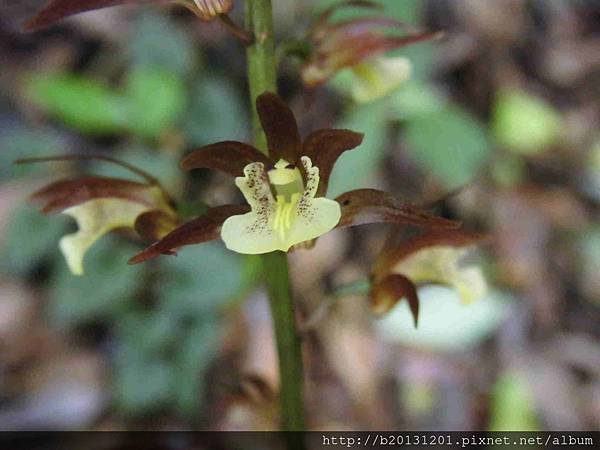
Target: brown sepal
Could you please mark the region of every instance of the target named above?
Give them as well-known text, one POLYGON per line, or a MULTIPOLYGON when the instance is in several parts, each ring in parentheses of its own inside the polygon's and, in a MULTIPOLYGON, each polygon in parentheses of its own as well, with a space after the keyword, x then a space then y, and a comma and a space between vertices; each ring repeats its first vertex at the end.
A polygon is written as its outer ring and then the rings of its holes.
POLYGON ((411 205, 400 205, 389 193, 373 189, 359 189, 344 193, 335 199, 341 206, 342 215, 337 227, 341 228, 372 223, 390 223, 400 225, 409 225, 421 227, 444 229, 454 229, 460 227, 461 223, 456 221, 428 214, 411 205))
POLYGON ((243 176, 243 168, 248 164, 254 162, 260 162, 264 164, 267 169, 273 164, 272 160, 251 145, 235 141, 225 141, 205 146, 193 151, 184 158, 180 164, 181 168, 185 170, 204 168, 222 171, 233 176, 243 176))
POLYGON ((271 92, 265 92, 257 98, 256 105, 262 126, 267 138, 268 149, 272 160, 276 163, 279 159, 283 159, 291 163, 298 164, 299 160, 301 147, 301 142, 296 120, 292 111, 283 101, 279 96, 271 92))
POLYGON ((383 249, 373 267, 373 275, 374 279, 382 279, 401 261, 413 254, 423 249, 430 247, 446 246, 455 247, 466 247, 477 244, 483 243, 487 237, 486 235, 461 229, 438 229, 427 231, 413 236, 408 239, 383 249))
MULTIPOLYGON (((344 55, 344 58, 339 57, 338 68, 353 66, 365 60, 387 52, 396 49, 413 44, 438 38, 443 34, 439 32, 431 32, 417 33, 399 37, 395 36, 387 36, 380 33, 372 32, 348 32, 346 29, 344 36, 340 36, 339 44, 338 55, 344 55)), ((334 53, 333 58, 338 60, 334 53)))
POLYGON ((66 17, 83 12, 119 5, 141 3, 148 3, 157 0, 52 0, 31 19, 22 26, 28 30, 34 30, 48 26, 66 17))
POLYGON ((250 207, 246 205, 225 205, 209 209, 205 214, 194 219, 174 229, 164 237, 130 259, 128 264, 135 264, 140 263, 164 254, 169 255, 175 254, 175 249, 183 246, 202 243, 214 240, 220 236, 220 232, 223 222, 231 216, 243 214, 250 211, 250 207))
POLYGON ((349 22, 317 43, 315 43, 316 50, 312 57, 306 62, 303 68, 304 73, 311 73, 311 77, 305 80, 309 87, 315 87, 324 83, 339 70, 357 65, 362 62, 386 52, 412 44, 441 37, 444 33, 436 32, 422 32, 414 33, 404 36, 389 36, 379 30, 370 30, 369 26, 379 26, 372 23, 375 19, 365 19, 369 22, 362 23, 358 20, 349 22))
POLYGON ((388 312, 403 298, 407 300, 413 317, 415 329, 418 325, 419 305, 419 300, 416 287, 412 281, 400 274, 392 274, 377 282, 373 286, 370 295, 370 302, 372 310, 376 315, 382 315, 388 312))
POLYGON ((325 196, 327 190, 329 179, 335 163, 342 153, 357 147, 361 144, 364 136, 363 134, 341 129, 321 129, 309 134, 304 141, 302 153, 311 158, 313 165, 319 168, 319 183, 317 196, 325 196))
POLYGON ((327 33, 330 27, 329 21, 334 13, 338 10, 345 7, 356 7, 376 9, 384 9, 382 4, 367 0, 349 0, 335 4, 325 10, 319 17, 316 23, 311 29, 311 36, 314 39, 320 39, 327 33))
POLYGON ((154 203, 151 191, 153 187, 145 184, 132 181, 114 178, 89 176, 75 179, 68 179, 55 182, 48 185, 31 195, 30 200, 43 203, 42 212, 50 214, 63 211, 68 208, 96 198, 121 198, 148 205, 153 207, 154 203))
POLYGON ((140 214, 137 218, 134 225, 134 228, 141 237, 149 241, 155 241, 160 239, 176 228, 179 224, 176 216, 172 214, 169 214, 161 210, 153 210, 140 214))

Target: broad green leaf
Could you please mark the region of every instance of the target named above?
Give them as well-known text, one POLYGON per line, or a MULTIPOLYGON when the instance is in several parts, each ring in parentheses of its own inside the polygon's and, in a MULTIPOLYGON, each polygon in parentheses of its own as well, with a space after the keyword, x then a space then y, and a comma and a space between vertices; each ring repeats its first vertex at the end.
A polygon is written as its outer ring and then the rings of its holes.
POLYGON ((410 80, 391 95, 389 100, 391 116, 400 120, 407 120, 414 117, 437 113, 442 110, 447 106, 448 102, 444 95, 436 89, 433 85, 428 83, 410 80))
POLYGON ((119 350, 117 360, 113 372, 113 389, 117 406, 126 416, 134 416, 146 415, 155 409, 169 405, 173 394, 175 369, 171 364, 159 358, 153 358, 139 353, 135 347, 124 345, 119 350))
POLYGON ((171 72, 161 69, 152 69, 138 68, 133 70, 128 74, 125 89, 125 96, 128 106, 127 126, 133 133, 143 137, 156 138, 166 129, 174 124, 184 110, 186 97, 184 84, 181 78, 171 72))
POLYGON ((562 119, 559 113, 547 102, 524 91, 511 91, 507 90, 500 92, 497 96, 493 109, 492 127, 495 137, 500 145, 510 151, 526 155, 533 155, 544 151, 557 142, 562 128, 562 119))
POLYGON ((244 141, 249 135, 249 120, 245 109, 245 103, 242 103, 241 94, 235 91, 223 78, 209 77, 200 77, 190 93, 190 104, 184 125, 184 129, 188 144, 195 146, 205 145, 224 140, 239 140, 244 141))
POLYGON ((48 306, 48 312, 51 322, 55 325, 62 328, 70 328, 85 322, 106 319, 127 309, 129 304, 134 301, 135 292, 142 282, 142 266, 132 266, 127 264, 128 259, 136 252, 136 248, 112 236, 106 236, 99 240, 88 252, 85 259, 86 275, 82 276, 73 276, 62 259, 58 263, 58 269, 52 278, 50 284, 50 302, 48 306))
POLYGON ((221 340, 221 329, 215 319, 208 316, 193 325, 187 335, 183 340, 180 348, 176 355, 176 368, 177 366, 175 400, 178 408, 184 415, 190 417, 197 413, 205 393, 205 375, 220 348, 221 340))
POLYGON ((530 387, 524 378, 519 372, 512 370, 507 370, 501 373, 492 390, 489 431, 540 431, 540 425, 536 416, 532 392, 530 387))
POLYGON ((172 351, 176 347, 178 342, 183 338, 183 333, 177 315, 158 309, 141 311, 129 311, 116 317, 117 336, 125 345, 135 348, 136 352, 148 357, 155 357, 172 351))
POLYGON ((46 257, 53 254, 59 255, 58 242, 65 232, 68 218, 64 216, 49 216, 42 214, 34 207, 24 205, 15 211, 9 222, 2 251, 3 258, 0 266, 3 272, 13 275, 25 275, 46 257))
POLYGON ((161 258, 161 272, 157 284, 157 291, 162 307, 173 312, 178 312, 196 317, 200 317, 208 312, 218 310, 239 295, 245 281, 243 267, 243 260, 238 254, 228 251, 221 242, 214 242, 189 247, 180 250, 177 257, 166 256, 161 258))
POLYGON ((442 110, 409 118, 406 123, 404 138, 408 145, 407 152, 420 164, 424 171, 430 172, 448 189, 455 188, 472 180, 478 173, 486 162, 492 150, 485 128, 474 116, 455 106, 451 106, 442 110))
POLYGON ((66 124, 82 132, 93 134, 105 134, 116 133, 122 130, 126 124, 126 109, 121 97, 115 93, 106 85, 98 81, 78 75, 68 74, 42 74, 32 76, 27 85, 28 94, 32 101, 51 115, 66 124))
POLYGON ((126 49, 129 61, 135 66, 167 70, 179 76, 187 75, 192 70, 197 57, 195 48, 190 34, 186 32, 174 21, 169 19, 164 15, 148 12, 142 14, 137 18, 128 41, 126 49))
POLYGON ((470 305, 462 304, 456 292, 449 288, 431 285, 423 287, 418 290, 420 299, 419 322, 418 328, 414 329, 413 320, 407 302, 400 302, 389 314, 375 322, 376 329, 385 340, 389 342, 442 351, 462 351, 474 347, 497 329, 508 313, 508 300, 498 293, 494 292, 470 305))

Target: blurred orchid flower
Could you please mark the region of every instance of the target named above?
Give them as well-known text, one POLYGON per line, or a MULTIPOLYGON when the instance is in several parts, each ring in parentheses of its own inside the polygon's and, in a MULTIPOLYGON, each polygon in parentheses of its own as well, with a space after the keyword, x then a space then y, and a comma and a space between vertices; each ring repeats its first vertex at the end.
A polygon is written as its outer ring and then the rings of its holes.
POLYGON ((453 228, 460 226, 457 222, 429 215, 410 206, 399 205, 386 192, 370 189, 361 189, 348 192, 333 200, 325 198, 329 179, 335 163, 341 154, 360 145, 364 135, 347 130, 323 129, 313 132, 301 141, 294 114, 276 94, 266 92, 257 98, 257 110, 266 135, 270 157, 250 145, 233 141, 225 141, 206 146, 192 152, 180 164, 186 170, 205 168, 219 170, 235 177, 235 181, 249 205, 226 205, 210 209, 207 213, 179 227, 131 259, 129 263, 138 263, 163 254, 172 254, 175 248, 221 238, 229 249, 244 254, 261 254, 278 250, 286 251, 299 246, 309 247, 312 240, 333 229, 369 223, 396 223, 438 228, 453 228))
POLYGON ((142 238, 153 241, 159 239, 178 225, 178 219, 169 197, 154 178, 126 163, 106 157, 97 157, 86 155, 67 155, 54 157, 23 159, 16 163, 27 163, 79 159, 98 159, 115 163, 143 177, 146 182, 142 183, 123 179, 91 176, 63 180, 52 183, 42 188, 31 196, 31 200, 43 203, 42 212, 49 214, 54 213, 62 213, 73 217, 78 225, 78 232, 63 237, 60 241, 59 246, 72 273, 76 275, 84 275, 83 262, 85 253, 99 238, 113 230, 125 228, 134 229, 142 238))
POLYGON ((114 6, 130 4, 159 3, 168 3, 180 5, 190 10, 203 21, 210 21, 219 19, 224 26, 237 37, 248 45, 254 40, 248 33, 239 27, 229 18, 228 14, 233 8, 235 0, 111 0, 50 0, 48 4, 43 8, 31 19, 25 23, 25 29, 33 30, 45 27, 69 16, 88 11, 114 6))
POLYGON ((464 257, 472 246, 484 240, 482 235, 459 229, 448 230, 431 230, 414 236, 398 244, 387 246, 381 254, 374 267, 372 275, 371 306, 374 313, 380 315, 388 312, 403 298, 407 299, 416 325, 418 318, 419 302, 417 294, 417 286, 430 283, 450 286, 456 290, 466 305, 482 297, 488 288, 480 266, 463 263, 464 257))
POLYGON ((413 30, 411 26, 396 20, 384 17, 367 17, 338 22, 331 22, 332 14, 343 7, 381 8, 380 4, 362 0, 350 0, 333 6, 322 13, 312 28, 308 38, 312 46, 312 52, 302 68, 302 80, 307 87, 316 87, 326 82, 343 68, 351 68, 357 81, 352 93, 357 102, 369 102, 385 96, 409 79, 412 69, 410 61, 403 57, 387 57, 384 53, 415 43, 430 40, 441 36, 441 32, 422 32, 413 30), (411 28, 409 34, 402 36, 390 35, 390 30, 411 28))

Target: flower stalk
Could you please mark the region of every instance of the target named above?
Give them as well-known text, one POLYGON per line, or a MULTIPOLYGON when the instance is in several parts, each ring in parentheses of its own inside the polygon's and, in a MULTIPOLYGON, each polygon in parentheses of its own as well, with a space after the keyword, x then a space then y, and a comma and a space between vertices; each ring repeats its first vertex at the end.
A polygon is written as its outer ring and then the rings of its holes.
MULTIPOLYGON (((287 258, 284 252, 273 252, 262 256, 264 277, 268 292, 275 333, 279 361, 280 383, 280 409, 282 429, 288 431, 301 431, 305 430, 303 398, 303 367, 300 340, 296 326, 293 297, 291 291, 287 258)), ((258 114, 254 106, 258 96, 266 91, 276 92, 276 64, 271 0, 246 0, 246 29, 254 34, 255 41, 247 50, 249 87, 255 146, 267 155, 266 136, 261 126, 258 114)))

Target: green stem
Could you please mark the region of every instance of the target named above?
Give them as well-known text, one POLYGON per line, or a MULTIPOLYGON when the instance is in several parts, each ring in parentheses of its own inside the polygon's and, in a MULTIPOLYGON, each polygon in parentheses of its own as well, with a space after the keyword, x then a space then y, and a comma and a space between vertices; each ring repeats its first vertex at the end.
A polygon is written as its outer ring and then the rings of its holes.
MULTIPOLYGON (((303 387, 303 369, 300 339, 296 327, 293 298, 291 292, 288 265, 286 254, 282 252, 274 252, 262 256, 264 276, 269 296, 279 360, 281 428, 287 431, 301 431, 305 430, 302 393, 303 387)), ((267 153, 266 137, 261 127, 255 106, 256 98, 265 91, 277 92, 275 51, 271 0, 246 0, 246 28, 254 34, 255 41, 247 50, 249 86, 255 144, 262 152, 267 153)))

